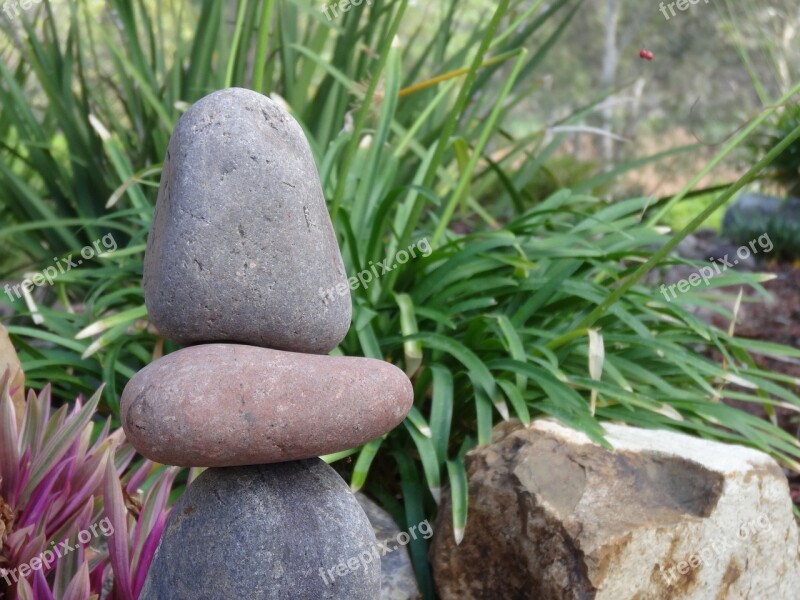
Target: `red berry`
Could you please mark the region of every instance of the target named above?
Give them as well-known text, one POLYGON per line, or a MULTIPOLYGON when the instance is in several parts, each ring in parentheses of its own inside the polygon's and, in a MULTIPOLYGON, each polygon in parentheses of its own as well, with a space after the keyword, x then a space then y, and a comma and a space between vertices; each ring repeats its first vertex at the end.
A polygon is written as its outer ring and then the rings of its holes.
POLYGON ((646 49, 642 49, 639 54, 640 58, 650 61, 652 61, 654 57, 653 53, 650 51, 646 49))

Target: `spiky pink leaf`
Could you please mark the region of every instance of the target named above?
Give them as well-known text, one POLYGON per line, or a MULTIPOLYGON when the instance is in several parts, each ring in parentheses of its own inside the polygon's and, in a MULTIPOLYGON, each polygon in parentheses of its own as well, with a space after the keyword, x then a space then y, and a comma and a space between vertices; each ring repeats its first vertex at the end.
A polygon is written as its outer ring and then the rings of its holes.
MULTIPOLYGON (((124 436, 120 435, 117 439, 119 440, 116 455, 114 458, 116 471, 120 478, 136 455, 136 451, 130 444, 124 443, 124 436)), ((114 436, 112 433, 112 439, 114 436)))
POLYGON ((17 596, 18 600, 38 600, 31 586, 26 579, 20 578, 17 584, 17 596))
POLYGON ((159 543, 166 523, 166 517, 164 513, 159 513, 157 519, 142 545, 135 568, 133 586, 134 598, 138 598, 140 594, 159 543))
POLYGON ((46 580, 43 569, 39 570, 35 571, 33 578, 33 584, 32 589, 34 598, 38 600, 56 600, 46 580))
POLYGON ((0 496, 10 498, 16 489, 19 475, 19 450, 17 425, 15 408, 9 392, 9 385, 7 379, 0 392, 0 496))
POLYGON ((100 431, 98 432, 95 443, 93 445, 89 450, 90 453, 95 453, 100 447, 104 442, 105 444, 109 435, 112 419, 113 418, 109 416, 104 423, 100 431))
POLYGON ((127 521, 127 510, 124 503, 120 481, 110 454, 107 464, 104 499, 104 512, 111 522, 114 532, 107 540, 110 560, 114 574, 114 589, 120 599, 124 600, 136 600, 133 595, 130 576, 129 533, 127 521))
POLYGON ((90 596, 89 574, 88 565, 86 562, 82 562, 77 573, 68 586, 64 593, 63 600, 85 600, 90 596))
POLYGON ((35 393, 33 389, 29 389, 27 395, 27 400, 20 430, 19 443, 20 441, 20 450, 27 445, 31 445, 38 420, 38 411, 40 403, 39 397, 35 393))
POLYGON ((5 543, 4 555, 10 559, 13 563, 20 554, 24 548, 34 536, 34 525, 17 528, 7 535, 5 543))
POLYGON ((62 471, 67 465, 66 463, 60 463, 51 470, 34 490, 24 509, 21 513, 18 521, 19 525, 24 526, 31 524, 41 523, 44 518, 45 513, 51 504, 53 499, 51 496, 52 489, 59 477, 62 471))
POLYGON ((84 456, 88 453, 95 428, 94 423, 90 420, 81 432, 79 436, 75 454, 78 456, 84 456))
MULTIPOLYGON (((72 518, 58 529, 52 529, 48 530, 48 539, 55 541, 59 547, 63 542, 68 541, 71 546, 76 546, 73 542, 81 531, 88 530, 92 522, 92 517, 94 509, 94 497, 90 497, 79 511, 75 512, 72 518)), ((66 585, 69 581, 65 581, 61 589, 65 589, 66 585)), ((61 558, 57 563, 61 565, 61 558)), ((67 557, 71 559, 72 553, 67 557)), ((67 563, 68 566, 73 563, 67 563)))
MULTIPOLYGON (((65 549, 60 550, 61 554, 59 558, 56 566, 53 587, 54 596, 60 600, 64 597, 78 570, 80 565, 84 562, 84 554, 82 548, 78 545, 78 549, 73 549, 69 551, 65 549)), ((61 540, 73 548, 77 545, 76 534, 69 538, 61 540)), ((59 544, 60 549, 63 544, 59 544)))
POLYGON ((143 499, 142 506, 135 530, 132 545, 134 549, 134 555, 132 565, 136 566, 142 532, 146 536, 155 522, 157 516, 165 511, 173 481, 180 470, 173 467, 166 469, 161 473, 143 499))
POLYGON ((187 486, 191 484, 206 468, 200 467, 190 467, 187 482, 187 486))
POLYGON ((19 565, 28 563, 43 552, 47 544, 47 540, 43 533, 32 537, 29 532, 25 537, 24 543, 19 546, 18 550, 15 554, 15 564, 19 565))
POLYGON ((19 506, 22 493, 22 491, 28 482, 31 468, 31 451, 30 447, 26 447, 19 462, 18 479, 15 488, 7 500, 7 502, 13 506, 19 506))
POLYGON ((107 451, 90 458, 81 468, 74 478, 73 484, 70 494, 70 498, 64 509, 62 518, 54 523, 54 527, 58 527, 69 518, 76 509, 92 495, 99 495, 101 492, 101 487, 105 473, 105 460, 107 460, 107 451))
MULTIPOLYGON (((36 486, 45 475, 69 450, 91 419, 95 411, 100 398, 102 388, 92 396, 86 405, 72 415, 53 435, 51 439, 47 442, 39 455, 35 458, 30 480, 23 493, 23 497, 27 496, 33 486, 36 486)), ((52 422, 48 426, 48 430, 52 426, 52 422)))
POLYGON ((106 560, 101 560, 91 569, 90 576, 90 587, 93 592, 102 592, 107 576, 107 570, 109 577, 111 573, 110 566, 106 560))
POLYGON ((60 540, 77 536, 81 531, 88 530, 92 523, 92 518, 94 510, 94 496, 89 496, 79 510, 74 513, 72 519, 59 528, 52 531, 52 537, 60 540))
POLYGON ((154 464, 151 460, 145 459, 139 467, 130 477, 126 485, 126 489, 129 495, 135 495, 142 484, 149 476, 153 468, 154 464))
POLYGON ((48 525, 54 522, 58 518, 62 511, 67 500, 67 496, 64 494, 64 490, 56 496, 53 496, 50 504, 47 508, 43 520, 43 525, 48 525))
POLYGON ((54 411, 51 411, 48 404, 47 412, 42 415, 45 421, 43 430, 41 436, 42 445, 37 450, 34 454, 36 455, 40 453, 48 440, 52 439, 57 431, 61 429, 66 421, 69 409, 68 405, 64 404, 54 411))
MULTIPOLYGON (((35 403, 37 407, 36 415, 36 420, 32 422, 31 436, 29 442, 35 454, 40 451, 44 442, 44 437, 48 421, 49 421, 51 412, 51 389, 50 384, 47 384, 40 393, 35 403)), ((31 401, 31 394, 33 394, 33 389, 29 393, 29 405, 31 401)))

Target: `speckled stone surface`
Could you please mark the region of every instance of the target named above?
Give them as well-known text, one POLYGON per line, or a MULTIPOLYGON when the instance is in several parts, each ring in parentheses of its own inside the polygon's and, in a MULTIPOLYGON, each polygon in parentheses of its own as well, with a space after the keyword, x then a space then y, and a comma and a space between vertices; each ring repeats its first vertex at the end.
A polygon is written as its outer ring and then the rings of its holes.
POLYGON ((380 595, 380 562, 376 557, 376 539, 369 521, 348 486, 334 470, 319 459, 278 464, 207 470, 194 481, 173 508, 149 571, 140 600, 211 600, 234 599, 261 600, 377 600, 380 595))
POLYGON ((224 466, 280 462, 327 454, 358 446, 387 432, 402 422, 413 403, 413 390, 410 381, 400 369, 386 362, 364 358, 307 355, 234 344, 210 344, 185 348, 159 359, 136 374, 127 385, 122 395, 121 414, 126 436, 141 454, 160 463, 184 466, 224 466))
POLYGON ((453 528, 451 491, 444 490, 429 554, 440 600, 590 600, 795 600, 800 597, 800 546, 786 476, 774 458, 756 450, 672 432, 605 423, 603 435, 612 448, 606 448, 578 431, 549 418, 534 420, 528 427, 512 420, 493 427, 492 442, 466 453, 469 516, 459 544, 453 528))
POLYGON ((351 320, 351 301, 344 267, 321 188, 318 172, 308 143, 300 125, 271 99, 249 90, 231 88, 215 92, 193 104, 177 124, 169 144, 144 263, 144 292, 150 320, 167 338, 184 345, 212 342, 236 342, 291 351, 324 354, 336 347, 346 334, 351 320), (344 291, 329 300, 318 291, 337 287, 344 291))

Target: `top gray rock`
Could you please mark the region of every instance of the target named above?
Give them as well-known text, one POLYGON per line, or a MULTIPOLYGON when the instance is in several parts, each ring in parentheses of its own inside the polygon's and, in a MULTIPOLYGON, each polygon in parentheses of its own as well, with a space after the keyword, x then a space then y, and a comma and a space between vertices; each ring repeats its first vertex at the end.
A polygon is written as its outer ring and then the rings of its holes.
POLYGON ((178 343, 237 342, 282 350, 324 354, 336 347, 346 334, 352 317, 349 290, 330 299, 319 293, 319 289, 347 288, 347 279, 310 147, 299 124, 271 99, 249 90, 233 88, 212 93, 194 104, 178 122, 169 144, 144 263, 144 294, 151 321, 164 336, 178 343))

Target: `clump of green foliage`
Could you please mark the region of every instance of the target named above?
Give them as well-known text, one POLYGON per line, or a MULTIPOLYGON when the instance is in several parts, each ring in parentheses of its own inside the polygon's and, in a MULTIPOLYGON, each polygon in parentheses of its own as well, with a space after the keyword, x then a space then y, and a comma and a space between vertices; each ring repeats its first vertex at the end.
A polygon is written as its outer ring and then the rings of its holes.
MULTIPOLYGON (((800 125, 800 103, 794 102, 783 107, 767 122, 767 126, 749 141, 747 147, 756 159, 786 138, 800 125)), ((763 178, 777 184, 790 197, 800 198, 800 141, 795 141, 764 170, 763 178)))

